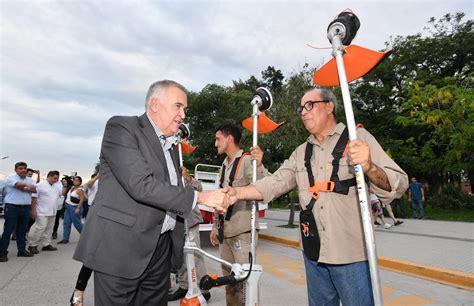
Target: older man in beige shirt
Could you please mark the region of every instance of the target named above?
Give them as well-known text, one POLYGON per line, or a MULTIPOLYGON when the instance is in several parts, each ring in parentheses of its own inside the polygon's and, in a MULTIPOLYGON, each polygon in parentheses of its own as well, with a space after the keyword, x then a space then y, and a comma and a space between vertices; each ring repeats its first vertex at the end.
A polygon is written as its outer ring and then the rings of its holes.
POLYGON ((360 164, 366 176, 371 191, 377 195, 382 202, 389 203, 404 193, 408 186, 408 176, 384 151, 373 136, 363 128, 357 129, 357 140, 349 141, 344 151, 337 160, 333 155, 338 141, 342 136, 346 128, 343 123, 337 123, 335 116, 337 101, 333 93, 326 89, 311 89, 302 97, 298 111, 310 135, 305 143, 299 146, 274 174, 245 187, 227 188, 228 194, 233 202, 239 200, 262 199, 267 202, 287 192, 297 186, 301 208, 306 209, 309 203, 317 226, 316 232, 319 237, 319 255, 311 259, 303 252, 306 271, 309 305, 348 305, 373 305, 373 301, 368 263, 363 234, 361 215, 355 183, 353 165, 360 164), (329 191, 331 183, 327 181, 347 182, 346 192, 329 191), (309 188, 310 177, 307 173, 309 169, 316 185, 328 186, 326 190, 315 193, 313 188, 309 188), (310 162, 305 167, 305 154, 308 143, 310 148, 307 158, 310 162))

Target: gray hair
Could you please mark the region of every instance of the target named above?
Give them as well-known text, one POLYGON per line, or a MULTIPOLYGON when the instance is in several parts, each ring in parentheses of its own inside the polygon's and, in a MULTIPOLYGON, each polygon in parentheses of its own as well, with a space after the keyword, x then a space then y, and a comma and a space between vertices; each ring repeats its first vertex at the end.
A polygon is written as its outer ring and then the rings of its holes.
POLYGON ((151 84, 148 90, 145 103, 145 109, 148 110, 149 104, 149 100, 153 97, 157 97, 161 95, 170 87, 175 87, 183 91, 186 95, 189 93, 187 89, 182 85, 174 81, 170 80, 161 80, 155 82, 151 84))
POLYGON ((335 117, 336 115, 338 103, 337 99, 335 95, 330 89, 326 88, 314 88, 309 90, 304 94, 306 94, 312 92, 317 92, 321 95, 321 99, 324 100, 326 100, 332 102, 334 106, 333 113, 335 117))

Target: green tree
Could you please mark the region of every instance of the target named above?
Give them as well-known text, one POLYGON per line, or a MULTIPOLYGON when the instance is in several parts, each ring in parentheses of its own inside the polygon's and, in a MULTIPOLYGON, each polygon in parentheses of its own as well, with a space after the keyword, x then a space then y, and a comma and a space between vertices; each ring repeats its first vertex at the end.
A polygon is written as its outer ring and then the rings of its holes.
POLYGON ((459 180, 459 175, 463 170, 470 175, 470 180, 474 183, 474 158, 473 154, 474 150, 474 74, 467 74, 467 70, 459 73, 453 77, 446 77, 437 81, 438 86, 417 81, 412 84, 409 89, 409 99, 402 106, 402 115, 396 119, 403 126, 420 131, 419 138, 406 144, 413 151, 418 151, 418 158, 417 170, 423 173, 429 173, 431 176, 450 173, 456 173, 455 178, 459 180))
MULTIPOLYGON (((453 140, 446 142, 448 138, 438 139, 443 135, 433 132, 433 128, 422 114, 416 115, 417 111, 427 112, 428 110, 414 104, 423 102, 423 97, 434 91, 451 92, 456 98, 465 96, 468 88, 461 79, 470 77, 465 72, 471 71, 474 60, 474 36, 472 20, 464 21, 464 13, 447 14, 440 19, 431 18, 425 29, 430 35, 418 34, 404 37, 398 36, 386 43, 393 49, 393 54, 366 76, 351 84, 353 104, 357 122, 362 122, 396 161, 411 175, 421 176, 433 183, 441 183, 447 171, 459 171, 461 165, 439 167, 439 158, 446 154, 451 154, 455 151, 444 151, 454 144, 453 140), (445 145, 437 146, 436 143, 445 145)), ((449 108, 437 109, 441 116, 457 122, 463 118, 456 119, 449 108)), ((466 152, 467 146, 460 141, 457 146, 464 145, 464 149, 458 148, 457 152, 466 152)), ((457 136, 462 137, 467 130, 463 129, 457 136)), ((450 158, 450 163, 455 160, 450 158)))
MULTIPOLYGON (((215 137, 214 132, 217 125, 226 120, 232 120, 238 123, 250 115, 242 110, 249 109, 252 93, 244 89, 237 91, 231 87, 227 87, 214 84, 210 84, 205 87, 198 93, 190 93, 189 98, 189 109, 187 115, 187 120, 190 124, 191 135, 190 141, 193 145, 198 146, 197 150, 192 154, 185 157, 186 165, 192 169, 197 163, 218 164, 222 163, 222 158, 217 156, 214 145, 215 137)), ((245 135, 243 143, 248 144, 249 135, 245 135)))

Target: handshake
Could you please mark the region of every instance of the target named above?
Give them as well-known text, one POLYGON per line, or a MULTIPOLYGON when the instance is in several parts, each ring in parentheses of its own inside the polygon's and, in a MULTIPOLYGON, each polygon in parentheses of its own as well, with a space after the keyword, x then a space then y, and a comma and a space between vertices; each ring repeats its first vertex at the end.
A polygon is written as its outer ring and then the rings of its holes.
POLYGON ((224 188, 213 191, 204 192, 200 192, 198 196, 198 204, 202 204, 215 209, 221 214, 226 212, 229 206, 233 205, 238 199, 237 198, 236 190, 231 187, 224 187, 224 188))

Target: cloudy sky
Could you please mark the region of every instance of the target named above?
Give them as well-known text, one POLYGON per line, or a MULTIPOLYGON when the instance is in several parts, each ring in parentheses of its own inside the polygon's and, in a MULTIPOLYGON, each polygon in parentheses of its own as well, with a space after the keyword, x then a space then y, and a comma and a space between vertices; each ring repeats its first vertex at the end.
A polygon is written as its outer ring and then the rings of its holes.
POLYGON ((144 98, 149 84, 163 78, 177 80, 193 91, 199 91, 210 82, 229 86, 233 80, 246 79, 251 75, 260 76, 260 72, 270 65, 282 70, 285 76, 300 69, 304 63, 321 64, 329 57, 329 51, 310 49, 306 44, 322 47, 330 46, 325 36, 327 25, 342 10, 350 7, 358 16, 362 24, 354 43, 373 49, 382 49, 391 36, 421 33, 429 18, 462 11, 472 20, 473 16, 473 1, 382 1, 117 1, 22 1, 2 0, 0 6, 0 158, 10 156, 0 161, 0 175, 12 174, 14 163, 21 160, 44 173, 54 169, 66 174, 76 171, 84 177, 89 177, 98 159, 104 124, 111 115, 138 115, 144 112, 144 98))

